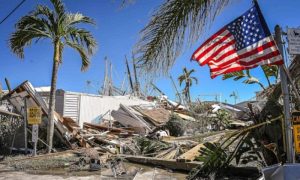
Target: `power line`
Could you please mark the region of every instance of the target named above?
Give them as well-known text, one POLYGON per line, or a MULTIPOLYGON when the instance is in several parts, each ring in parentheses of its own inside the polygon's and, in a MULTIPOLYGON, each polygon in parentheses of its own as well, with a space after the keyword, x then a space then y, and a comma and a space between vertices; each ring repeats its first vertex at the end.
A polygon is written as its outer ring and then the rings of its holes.
POLYGON ((9 14, 3 19, 0 23, 1 24, 10 16, 23 4, 26 0, 22 0, 9 14))

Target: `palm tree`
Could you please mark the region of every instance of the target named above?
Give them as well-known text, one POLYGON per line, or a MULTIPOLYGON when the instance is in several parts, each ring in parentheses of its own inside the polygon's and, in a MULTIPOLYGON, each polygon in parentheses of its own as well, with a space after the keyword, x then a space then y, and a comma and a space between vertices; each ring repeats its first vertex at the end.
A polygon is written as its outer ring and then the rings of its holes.
POLYGON ((87 69, 90 63, 90 56, 93 55, 97 44, 90 32, 83 28, 79 28, 78 24, 82 23, 89 24, 95 24, 92 19, 79 13, 67 13, 61 0, 50 0, 55 10, 53 10, 43 5, 39 5, 31 12, 20 19, 16 24, 16 29, 10 38, 10 47, 13 53, 14 53, 22 59, 24 58, 24 48, 30 45, 34 39, 35 44, 36 43, 44 39, 50 40, 53 46, 54 51, 51 84, 48 118, 49 119, 47 131, 48 152, 51 152, 53 142, 54 124, 55 92, 56 88, 57 74, 59 65, 62 63, 62 56, 65 45, 77 51, 81 57, 82 65, 81 70, 83 71, 87 69))
POLYGON ((180 86, 181 86, 183 82, 185 82, 185 86, 183 90, 183 95, 184 93, 185 98, 189 104, 191 101, 190 92, 190 88, 192 85, 193 81, 195 81, 197 85, 198 81, 197 78, 190 75, 196 71, 193 69, 189 71, 188 71, 186 67, 184 68, 183 69, 183 74, 178 77, 178 79, 180 86))
POLYGON ((139 62, 144 68, 145 70, 157 72, 156 74, 167 74, 169 69, 174 64, 175 60, 180 54, 182 49, 185 45, 189 46, 198 40, 199 37, 205 29, 221 10, 228 4, 229 0, 166 0, 154 13, 150 21, 147 25, 141 32, 141 37, 138 42, 135 49, 139 62))

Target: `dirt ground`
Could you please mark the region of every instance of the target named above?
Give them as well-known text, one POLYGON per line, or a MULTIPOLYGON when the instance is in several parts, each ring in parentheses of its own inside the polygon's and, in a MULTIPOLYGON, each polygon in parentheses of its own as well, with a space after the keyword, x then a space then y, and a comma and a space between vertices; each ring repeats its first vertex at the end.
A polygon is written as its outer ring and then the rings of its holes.
POLYGON ((15 169, 2 164, 0 164, 0 180, 40 180, 100 180, 98 179, 105 180, 112 180, 116 179, 123 180, 141 180, 139 179, 146 180, 178 180, 185 179, 186 174, 175 172, 170 171, 162 169, 128 163, 126 163, 126 167, 127 171, 137 171, 135 176, 126 175, 118 178, 114 178, 110 169, 102 169, 101 171, 89 172, 85 171, 81 172, 76 172, 70 173, 63 170, 64 169, 41 171, 16 171, 15 169))

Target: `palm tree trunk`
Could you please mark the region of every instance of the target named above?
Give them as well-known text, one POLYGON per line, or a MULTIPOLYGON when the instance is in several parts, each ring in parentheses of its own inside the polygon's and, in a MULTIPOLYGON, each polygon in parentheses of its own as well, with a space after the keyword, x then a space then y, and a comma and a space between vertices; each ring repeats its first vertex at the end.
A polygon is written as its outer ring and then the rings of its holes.
POLYGON ((53 144, 54 126, 54 118, 55 102, 56 88, 57 78, 57 74, 60 61, 60 53, 59 48, 60 50, 59 44, 60 43, 56 42, 54 44, 54 52, 53 65, 51 82, 50 99, 49 106, 48 119, 47 136, 48 149, 48 153, 50 153, 52 149, 53 144))

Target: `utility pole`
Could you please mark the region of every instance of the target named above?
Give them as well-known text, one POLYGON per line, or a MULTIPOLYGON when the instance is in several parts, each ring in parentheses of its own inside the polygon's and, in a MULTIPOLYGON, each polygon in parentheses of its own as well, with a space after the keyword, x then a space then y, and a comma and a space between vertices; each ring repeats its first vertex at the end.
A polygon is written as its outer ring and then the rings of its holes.
MULTIPOLYGON (((284 108, 284 122, 285 134, 286 146, 287 162, 292 163, 294 163, 294 157, 293 138, 292 140, 293 135, 291 121, 290 105, 289 98, 289 92, 287 80, 287 76, 284 70, 285 66, 284 64, 280 66, 280 73, 281 87, 283 96, 284 108)), ((283 45, 283 42, 281 36, 282 34, 281 29, 279 25, 275 25, 275 40, 279 50, 284 60, 283 45)))
POLYGON ((173 77, 170 75, 170 78, 173 85, 175 89, 177 97, 178 97, 179 103, 182 103, 182 99, 180 94, 174 81, 173 77))
POLYGON ((107 76, 108 70, 108 64, 107 57, 104 58, 105 62, 105 74, 104 72, 105 75, 102 88, 102 95, 107 95, 107 83, 108 77, 107 79, 108 74, 107 76))
POLYGON ((11 91, 11 88, 9 80, 6 78, 5 77, 5 81, 9 92, 11 91))
POLYGON ((132 80, 129 66, 128 61, 126 56, 125 55, 127 70, 128 77, 130 84, 130 88, 131 86, 132 93, 135 93, 135 90, 134 89, 132 80))
POLYGON ((135 81, 135 91, 137 96, 139 97, 140 95, 140 85, 137 77, 137 73, 136 68, 135 59, 133 55, 132 56, 133 66, 135 81))

